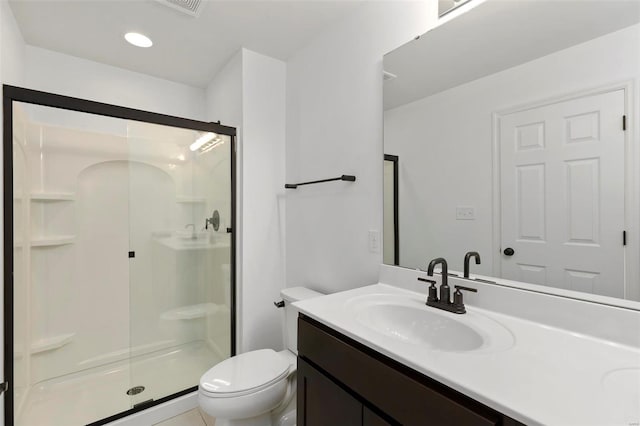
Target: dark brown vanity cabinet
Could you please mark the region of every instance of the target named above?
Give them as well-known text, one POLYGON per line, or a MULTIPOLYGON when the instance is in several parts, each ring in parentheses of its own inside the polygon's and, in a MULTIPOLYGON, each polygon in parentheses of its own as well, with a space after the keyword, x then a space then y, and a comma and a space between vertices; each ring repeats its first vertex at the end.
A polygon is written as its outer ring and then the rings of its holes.
POLYGON ((508 426, 522 425, 512 419, 385 356, 301 314, 298 323, 298 362, 297 425, 302 426, 354 426, 359 425, 372 426, 403 425, 429 426, 435 425, 476 426, 503 425, 508 426))
POLYGON ((362 403, 322 373, 311 366, 302 359, 298 357, 298 390, 303 389, 303 400, 304 412, 301 419, 298 415, 297 424, 309 426, 342 425, 362 425, 362 403))

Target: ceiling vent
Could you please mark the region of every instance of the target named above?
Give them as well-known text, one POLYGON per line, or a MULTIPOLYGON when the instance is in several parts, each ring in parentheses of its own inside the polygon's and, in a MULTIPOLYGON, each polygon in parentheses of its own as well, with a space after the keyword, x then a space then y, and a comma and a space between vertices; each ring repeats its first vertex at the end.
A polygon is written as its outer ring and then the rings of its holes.
POLYGON ((188 15, 192 17, 199 17, 206 2, 207 1, 201 0, 155 0, 161 4, 188 15))
POLYGON ((394 79, 398 76, 394 74, 387 71, 383 71, 383 81, 389 81, 394 79))

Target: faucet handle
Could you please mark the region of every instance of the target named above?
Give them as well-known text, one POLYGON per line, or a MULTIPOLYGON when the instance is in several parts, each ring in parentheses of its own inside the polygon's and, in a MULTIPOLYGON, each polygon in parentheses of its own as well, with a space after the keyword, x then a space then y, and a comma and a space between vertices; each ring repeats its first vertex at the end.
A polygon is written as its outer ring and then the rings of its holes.
POLYGON ((478 290, 473 288, 468 287, 464 286, 456 285, 454 286, 457 291, 462 290, 468 291, 476 293, 478 292, 478 290))
POLYGON ((457 313, 465 313, 466 311, 463 301, 463 295, 461 291, 462 290, 474 292, 477 292, 477 289, 472 288, 463 286, 455 285, 457 286, 454 286, 456 290, 454 293, 454 301, 453 303, 456 308, 459 312, 457 313))
POLYGON ((430 284, 428 291, 428 296, 427 303, 432 302, 437 302, 438 300, 437 294, 437 290, 435 286, 436 282, 435 280, 427 279, 419 277, 418 278, 419 281, 425 282, 430 284))

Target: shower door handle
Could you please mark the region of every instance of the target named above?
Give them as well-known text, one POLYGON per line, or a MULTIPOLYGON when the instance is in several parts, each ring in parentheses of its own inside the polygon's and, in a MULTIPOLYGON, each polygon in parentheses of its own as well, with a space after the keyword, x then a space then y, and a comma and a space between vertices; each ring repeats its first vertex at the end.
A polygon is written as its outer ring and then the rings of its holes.
POLYGON ((5 393, 9 388, 9 384, 6 380, 5 382, 0 383, 0 394, 5 393))

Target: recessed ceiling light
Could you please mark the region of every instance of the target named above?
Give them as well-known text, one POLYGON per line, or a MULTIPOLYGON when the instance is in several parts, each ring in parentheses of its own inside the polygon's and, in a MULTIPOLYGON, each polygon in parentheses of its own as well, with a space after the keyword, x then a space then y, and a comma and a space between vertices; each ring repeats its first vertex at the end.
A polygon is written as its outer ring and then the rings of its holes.
POLYGON ((125 34, 124 38, 131 44, 135 46, 144 48, 151 47, 153 43, 150 38, 142 34, 133 32, 130 32, 125 34))

